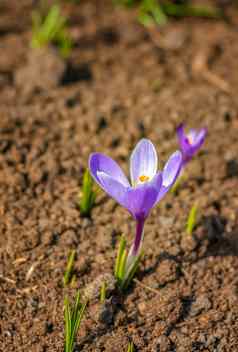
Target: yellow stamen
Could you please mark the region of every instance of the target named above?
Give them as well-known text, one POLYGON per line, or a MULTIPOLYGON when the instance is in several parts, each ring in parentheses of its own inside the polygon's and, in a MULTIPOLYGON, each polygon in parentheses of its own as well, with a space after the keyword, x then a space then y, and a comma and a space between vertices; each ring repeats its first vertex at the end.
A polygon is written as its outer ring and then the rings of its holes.
POLYGON ((139 178, 139 179, 141 182, 145 182, 149 180, 149 177, 145 175, 141 175, 139 178))

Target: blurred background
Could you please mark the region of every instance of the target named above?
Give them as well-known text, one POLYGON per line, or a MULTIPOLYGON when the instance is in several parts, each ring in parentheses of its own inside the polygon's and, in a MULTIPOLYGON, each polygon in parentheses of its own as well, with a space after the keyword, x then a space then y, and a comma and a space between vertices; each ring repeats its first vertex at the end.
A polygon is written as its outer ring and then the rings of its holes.
MULTIPOLYGON (((130 152, 141 137, 151 138, 158 151, 161 169, 171 153, 177 149, 176 127, 183 121, 188 129, 207 127, 208 135, 204 145, 186 169, 188 176, 176 195, 169 194, 153 212, 146 225, 145 248, 146 257, 141 267, 141 280, 147 285, 160 290, 158 296, 135 286, 124 299, 126 303, 107 325, 100 325, 92 305, 78 336, 78 350, 118 352, 118 345, 125 351, 131 337, 139 351, 230 351, 237 351, 238 332, 237 291, 238 175, 238 72, 237 68, 238 46, 238 10, 236 1, 222 0, 213 1, 153 0, 64 0, 60 1, 0 0, 0 345, 0 349, 10 351, 62 351, 64 338, 62 307, 64 292, 62 281, 67 256, 72 249, 76 249, 75 271, 77 287, 81 289, 104 272, 112 272, 118 235, 122 233, 128 234, 128 241, 133 240, 134 224, 128 213, 103 194, 98 196, 90 218, 82 217, 77 203, 90 152, 103 152, 115 159, 129 175, 128 160, 130 152), (188 237, 184 232, 189 211, 196 202, 201 214, 195 236, 188 237), (197 303, 194 309, 190 309, 193 302, 197 303)), ((117 310, 124 302, 116 302, 117 310)))

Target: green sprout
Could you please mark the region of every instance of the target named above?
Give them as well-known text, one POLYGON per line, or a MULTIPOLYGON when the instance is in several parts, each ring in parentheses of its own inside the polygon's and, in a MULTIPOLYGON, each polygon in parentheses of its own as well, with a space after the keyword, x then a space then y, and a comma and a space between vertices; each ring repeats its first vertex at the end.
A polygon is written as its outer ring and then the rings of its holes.
POLYGON ((114 5, 120 5, 122 6, 131 7, 135 5, 135 0, 113 0, 114 5))
POLYGON ((176 4, 170 1, 167 1, 163 3, 162 7, 164 11, 168 16, 181 17, 200 17, 217 19, 222 17, 222 11, 216 7, 209 6, 205 5, 192 5, 184 3, 185 4, 176 4))
POLYGON ((167 15, 166 15, 158 1, 154 0, 143 0, 140 5, 139 8, 139 13, 138 18, 139 22, 143 24, 144 26, 148 26, 154 23, 156 23, 160 25, 163 25, 167 23, 167 15))
POLYGON ((135 352, 135 349, 133 341, 131 341, 130 343, 129 341, 127 352, 135 352))
POLYGON ((80 297, 79 291, 76 296, 75 300, 73 304, 71 304, 68 297, 65 298, 64 303, 64 309, 65 331, 65 347, 64 352, 73 352, 76 338, 84 313, 86 308, 87 302, 81 304, 80 297))
POLYGON ((70 3, 70 2, 74 4, 79 4, 81 0, 65 0, 65 1, 70 3))
POLYGON ((125 6, 129 8, 136 7, 138 11, 138 18, 139 22, 145 26, 149 26, 155 23, 158 25, 163 25, 167 23, 169 17, 195 17, 216 18, 214 19, 221 18, 222 14, 221 10, 215 7, 208 6, 202 5, 192 5, 185 3, 180 4, 176 4, 172 1, 167 0, 163 1, 153 0, 113 0, 114 4, 119 5, 125 6))
POLYGON ((79 202, 79 206, 80 210, 82 216, 90 216, 91 210, 95 202, 96 197, 96 193, 93 189, 93 180, 90 174, 88 169, 86 169, 83 177, 82 194, 81 198, 79 202))
POLYGON ((194 229, 196 225, 197 216, 198 208, 196 204, 194 204, 190 210, 186 226, 186 231, 188 235, 192 235, 194 229))
POLYGON ((179 176, 173 185, 170 190, 171 193, 175 195, 177 192, 181 184, 182 180, 182 176, 180 176, 180 178, 179 176))
POLYGON ((100 290, 100 302, 103 303, 104 303, 104 302, 106 298, 106 294, 107 286, 106 282, 103 282, 101 287, 100 290))
POLYGON ((66 286, 70 283, 73 276, 72 274, 74 269, 74 264, 75 260, 76 252, 75 250, 72 250, 68 258, 66 269, 65 273, 64 274, 63 280, 64 286, 66 286))
POLYGON ((132 263, 133 264, 128 266, 127 258, 128 260, 128 254, 126 248, 126 244, 127 244, 126 240, 124 236, 121 236, 119 246, 114 272, 114 275, 117 281, 117 283, 120 289, 123 290, 127 289, 127 288, 132 280, 138 268, 142 255, 142 253, 140 253, 137 257, 132 263))
POLYGON ((172 194, 176 195, 178 191, 184 182, 186 182, 188 178, 188 174, 187 176, 186 174, 181 172, 181 176, 178 177, 172 187, 170 191, 172 194))
POLYGON ((53 43, 58 48, 60 52, 63 57, 67 57, 70 53, 72 46, 72 41, 66 27, 67 21, 66 17, 61 14, 61 9, 59 5, 55 4, 49 10, 47 16, 42 16, 39 11, 34 11, 32 15, 32 35, 31 44, 32 48, 41 48, 53 43))

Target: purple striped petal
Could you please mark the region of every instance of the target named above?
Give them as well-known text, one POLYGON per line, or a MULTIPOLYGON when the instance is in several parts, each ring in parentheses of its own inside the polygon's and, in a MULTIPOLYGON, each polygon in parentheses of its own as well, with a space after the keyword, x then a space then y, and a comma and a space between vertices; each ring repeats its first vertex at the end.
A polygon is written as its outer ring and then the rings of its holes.
POLYGON ((152 181, 138 186, 134 188, 132 187, 127 190, 127 199, 126 203, 127 203, 126 207, 130 212, 136 219, 145 219, 148 215, 150 211, 155 204, 162 184, 162 174, 158 173, 153 179, 152 181))
POLYGON ((147 139, 142 139, 136 146, 132 153, 130 160, 130 170, 131 182, 133 186, 136 186, 139 182, 140 184, 139 177, 141 176, 145 176, 149 178, 151 180, 155 175, 157 171, 157 167, 158 163, 157 154, 154 146, 152 142, 147 139))
POLYGON ((206 136, 207 130, 205 129, 203 129, 196 132, 196 135, 193 136, 193 139, 184 150, 184 157, 186 161, 189 161, 192 157, 201 147, 204 142, 206 136))
POLYGON ((128 187, 124 185, 115 179, 103 172, 97 172, 97 176, 100 185, 104 190, 107 193, 118 202, 122 206, 127 208, 127 193, 128 187))
POLYGON ((187 135, 185 133, 183 124, 181 124, 177 129, 177 133, 178 139, 183 156, 183 162, 184 164, 191 160, 192 156, 199 150, 205 139, 206 134, 207 130, 204 128, 200 130, 191 129, 187 135))
POLYGON ((200 130, 197 134, 194 140, 194 143, 199 149, 200 147, 204 142, 207 132, 207 130, 208 129, 204 128, 200 130))
POLYGON ((162 186, 157 198, 156 203, 160 201, 163 197, 173 185, 179 175, 182 165, 183 160, 182 153, 179 151, 175 151, 177 152, 173 153, 167 162, 163 170, 162 175, 163 180, 162 181, 162 186))
POLYGON ((116 162, 112 159, 100 153, 94 153, 90 155, 89 162, 89 169, 91 173, 92 176, 99 185, 101 185, 101 181, 97 173, 102 172, 106 174, 112 178, 119 183, 120 183, 126 187, 130 186, 129 182, 122 170, 116 162))
POLYGON ((178 140, 180 145, 181 149, 182 152, 186 153, 186 152, 190 146, 188 139, 184 131, 184 125, 182 124, 180 124, 177 129, 176 131, 177 131, 178 140))
POLYGON ((177 128, 176 130, 178 138, 181 139, 185 137, 184 128, 184 124, 180 124, 177 128))

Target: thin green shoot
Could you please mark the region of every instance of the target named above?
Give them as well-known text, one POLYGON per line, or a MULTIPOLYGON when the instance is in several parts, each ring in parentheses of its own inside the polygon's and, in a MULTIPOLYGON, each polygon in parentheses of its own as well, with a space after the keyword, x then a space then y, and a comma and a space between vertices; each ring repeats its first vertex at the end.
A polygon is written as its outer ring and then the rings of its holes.
POLYGON ((131 341, 130 343, 129 341, 127 352, 135 352, 135 349, 133 341, 131 341))
POLYGON ((76 288, 77 286, 77 278, 75 274, 73 274, 71 279, 70 282, 70 287, 72 288, 76 288))
POLYGON ((120 239, 119 247, 117 256, 116 261, 114 273, 116 279, 119 280, 120 280, 121 273, 122 267, 121 261, 122 263, 122 257, 123 257, 126 250, 126 240, 123 234, 120 239))
POLYGON ((133 278, 138 268, 140 261, 142 257, 142 253, 133 259, 131 264, 127 267, 128 257, 128 253, 126 248, 126 244, 127 244, 124 236, 121 236, 119 246, 114 272, 114 275, 116 279, 118 287, 122 290, 123 290, 127 289, 133 278))
POLYGON ((120 5, 122 6, 131 7, 135 5, 135 0, 113 0, 114 5, 120 5))
POLYGON ((78 4, 82 1, 80 0, 64 0, 67 2, 75 4, 78 4))
POLYGON ((177 192, 181 184, 181 177, 178 177, 173 185, 170 190, 171 193, 175 195, 177 192))
POLYGON ((66 270, 64 274, 63 280, 64 286, 66 286, 72 281, 73 277, 74 264, 75 260, 76 252, 75 250, 72 250, 68 258, 66 269, 66 270))
POLYGON ((192 235, 194 229, 196 225, 197 219, 198 208, 196 204, 194 204, 191 209, 189 213, 189 214, 186 226, 186 231, 188 235, 192 235))
POLYGON ((40 48, 53 44, 58 48, 62 56, 67 57, 70 53, 72 46, 72 41, 69 34, 67 30, 67 18, 62 15, 60 6, 54 3, 49 10, 46 16, 42 16, 39 11, 33 11, 32 18, 32 33, 31 46, 34 48, 40 48))
POLYGON ((182 169, 181 175, 177 178, 175 182, 171 188, 170 192, 175 195, 176 195, 179 189, 183 183, 184 181, 185 183, 188 178, 188 177, 185 172, 184 173, 182 169))
POLYGON ((82 193, 81 197, 79 201, 79 205, 80 211, 82 216, 90 216, 91 211, 93 206, 95 202, 96 196, 96 191, 94 191, 94 183, 92 178, 88 169, 86 169, 84 173, 83 178, 82 193))
POLYGON ((143 24, 145 26, 149 26, 155 23, 159 24, 157 25, 162 25, 166 24, 168 19, 166 14, 163 10, 161 6, 158 1, 154 0, 143 0, 140 5, 139 8, 139 13, 138 18, 139 22, 143 24))
POLYGON ((120 263, 119 267, 118 276, 119 281, 121 281, 122 282, 125 276, 126 267, 127 255, 127 250, 124 250, 123 254, 122 254, 120 263))
POLYGON ((107 295, 106 289, 107 291, 107 286, 106 282, 103 282, 101 287, 100 290, 100 302, 103 303, 105 302, 106 298, 106 293, 107 295))
POLYGON ((222 17, 222 11, 216 7, 209 6, 203 5, 180 4, 176 4, 170 1, 163 2, 161 6, 163 10, 168 16, 181 17, 197 17, 212 18, 217 19, 222 17))
POLYGON ((80 295, 78 291, 77 294, 73 304, 70 303, 68 296, 65 297, 64 304, 64 309, 65 331, 65 347, 64 352, 73 352, 76 338, 84 313, 86 308, 87 302, 83 303, 81 303, 80 299, 80 295))
POLYGON ((121 285, 122 289, 126 290, 130 284, 137 270, 138 270, 139 264, 143 256, 143 252, 142 251, 135 260, 124 277, 122 282, 121 285))
POLYGON ((163 1, 155 0, 113 0, 114 4, 119 5, 125 6, 128 8, 135 7, 138 12, 138 18, 139 22, 145 26, 149 26, 153 24, 162 25, 167 24, 169 17, 198 17, 213 18, 217 19, 222 17, 223 13, 219 8, 210 6, 200 5, 193 5, 185 3, 181 4, 177 4, 172 1, 167 0, 163 1))

